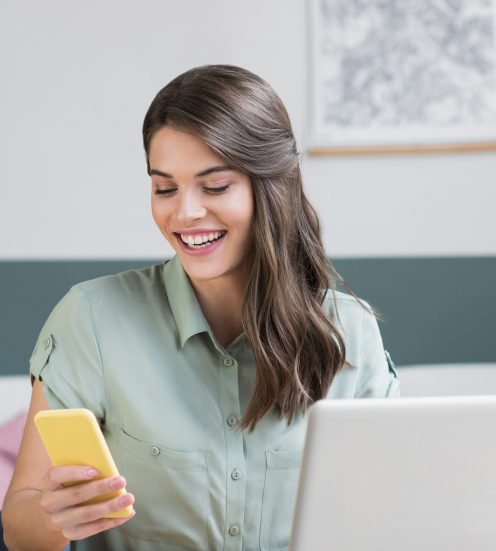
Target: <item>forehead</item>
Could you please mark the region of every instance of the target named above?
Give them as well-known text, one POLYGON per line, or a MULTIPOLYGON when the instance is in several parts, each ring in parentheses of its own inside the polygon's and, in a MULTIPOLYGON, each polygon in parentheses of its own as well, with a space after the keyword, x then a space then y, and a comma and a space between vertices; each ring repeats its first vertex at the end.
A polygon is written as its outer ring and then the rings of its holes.
POLYGON ((149 151, 149 158, 150 168, 173 175, 175 177, 187 177, 201 172, 213 166, 225 164, 225 161, 211 148, 201 140, 192 134, 175 130, 165 127, 156 132, 151 141, 149 151))

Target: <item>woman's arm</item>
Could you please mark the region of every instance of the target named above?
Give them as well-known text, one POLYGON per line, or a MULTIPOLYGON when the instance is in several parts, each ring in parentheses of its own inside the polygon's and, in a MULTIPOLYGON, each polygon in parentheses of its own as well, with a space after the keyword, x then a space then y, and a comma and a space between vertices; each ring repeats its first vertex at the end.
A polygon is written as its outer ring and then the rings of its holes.
POLYGON ((50 515, 42 511, 40 504, 42 496, 40 482, 52 465, 34 423, 34 416, 38 411, 50 409, 42 391, 43 384, 35 379, 30 407, 20 449, 13 477, 5 499, 2 514, 2 520, 4 527, 4 537, 7 547, 12 550, 36 549, 52 551, 62 549, 68 542, 61 532, 53 526, 50 515))
POLYGON ((106 519, 101 518, 112 512, 120 510, 134 501, 134 497, 129 493, 106 502, 78 507, 75 505, 93 497, 114 491, 125 486, 125 480, 121 477, 107 478, 65 488, 61 483, 76 480, 92 479, 86 466, 53 467, 34 423, 34 417, 38 411, 50 409, 42 390, 44 384, 35 379, 34 383, 30 408, 13 477, 3 505, 2 516, 5 543, 11 551, 58 551, 64 548, 70 539, 81 539, 118 525, 122 524, 131 517, 106 519), (124 497, 130 502, 121 503, 124 497))

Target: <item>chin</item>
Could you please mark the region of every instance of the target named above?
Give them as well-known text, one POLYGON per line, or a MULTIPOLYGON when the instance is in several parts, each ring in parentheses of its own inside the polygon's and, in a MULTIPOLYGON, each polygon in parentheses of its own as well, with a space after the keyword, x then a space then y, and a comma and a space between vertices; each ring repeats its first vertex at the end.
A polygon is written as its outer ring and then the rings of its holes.
POLYGON ((233 275, 237 270, 241 268, 242 262, 222 262, 217 259, 205 259, 186 257, 185 259, 183 255, 179 255, 184 268, 189 278, 198 281, 205 281, 214 280, 229 275, 233 275))
POLYGON ((198 266, 183 266, 190 279, 198 281, 208 281, 217 279, 228 274, 230 270, 223 270, 218 267, 198 266))
POLYGON ((220 265, 218 261, 207 261, 206 259, 194 258, 179 254, 184 269, 190 278, 191 279, 202 281, 206 281, 216 279, 232 271, 227 267, 220 265))

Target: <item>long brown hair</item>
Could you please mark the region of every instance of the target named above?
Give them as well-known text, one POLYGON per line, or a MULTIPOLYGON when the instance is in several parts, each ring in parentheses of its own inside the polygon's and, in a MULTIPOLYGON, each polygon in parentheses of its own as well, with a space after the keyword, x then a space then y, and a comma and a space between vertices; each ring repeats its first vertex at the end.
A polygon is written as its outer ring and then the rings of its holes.
POLYGON ((253 245, 248 264, 250 273, 242 310, 243 325, 256 361, 256 379, 252 396, 239 427, 252 431, 260 419, 274 406, 281 419, 286 417, 289 426, 298 408, 304 414, 308 406, 315 401, 326 397, 333 379, 345 363, 345 343, 324 305, 324 301, 329 290, 334 293, 338 279, 351 291, 327 261, 321 238, 321 226, 316 212, 304 194, 297 149, 288 113, 275 91, 262 79, 249 71, 236 66, 210 65, 189 70, 173 80, 158 93, 147 112, 143 126, 144 145, 149 170, 148 156, 151 139, 159 129, 168 126, 194 134, 220 155, 230 166, 250 176, 254 194, 253 245))

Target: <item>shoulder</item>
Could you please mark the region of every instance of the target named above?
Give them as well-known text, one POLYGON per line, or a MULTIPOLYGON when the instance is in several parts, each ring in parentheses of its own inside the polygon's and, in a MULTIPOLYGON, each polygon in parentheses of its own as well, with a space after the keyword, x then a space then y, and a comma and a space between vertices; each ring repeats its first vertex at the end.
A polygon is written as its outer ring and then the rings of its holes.
POLYGON ((163 264, 145 268, 123 272, 116 275, 106 276, 82 282, 75 285, 61 298, 51 313, 41 333, 54 332, 75 336, 94 332, 100 321, 103 313, 106 321, 110 317, 115 321, 118 316, 127 315, 130 309, 136 311, 136 303, 146 304, 147 309, 152 305, 158 307, 162 306, 153 294, 149 296, 153 289, 163 290, 162 274, 163 264))
POLYGON ((98 278, 82 282, 72 288, 71 291, 76 293, 82 291, 88 295, 109 294, 139 294, 146 293, 148 289, 156 287, 164 287, 162 274, 163 274, 164 263, 143 268, 131 270, 114 275, 105 276, 98 278), (75 288, 79 288, 79 290, 72 291, 75 288))
POLYGON ((78 296, 80 300, 87 302, 95 319, 99 318, 102 312, 107 312, 115 319, 115 315, 126 315, 135 310, 137 304, 146 305, 146 309, 164 307, 162 303, 165 299, 165 295, 163 279, 163 263, 140 269, 131 270, 114 275, 106 276, 82 282, 74 286, 69 293, 78 296))
MULTIPOLYGON (((331 306, 329 307, 334 307, 334 296, 338 305, 345 308, 353 307, 357 307, 363 310, 363 307, 354 296, 340 291, 329 289, 327 293, 325 301, 331 306)), ((365 305, 369 306, 367 302, 362 299, 358 299, 365 305)))
POLYGON ((324 308, 340 333, 344 336, 351 336, 358 337, 361 333, 365 324, 376 322, 374 315, 370 311, 370 305, 365 301, 360 299, 361 303, 353 296, 342 292, 329 290, 324 303, 324 308))
POLYGON ((346 349, 346 357, 347 361, 356 366, 363 360, 363 356, 371 342, 376 347, 382 347, 382 341, 378 324, 377 319, 371 311, 370 306, 366 301, 360 299, 360 303, 355 297, 335 290, 334 295, 330 289, 326 298, 325 307, 336 329, 343 339, 346 349))
POLYGON ((337 330, 343 338, 346 349, 346 359, 350 365, 338 373, 328 396, 334 398, 381 397, 399 396, 399 383, 394 366, 385 353, 378 323, 367 302, 341 292, 335 292, 335 297, 330 290, 326 299, 327 310, 337 330))

